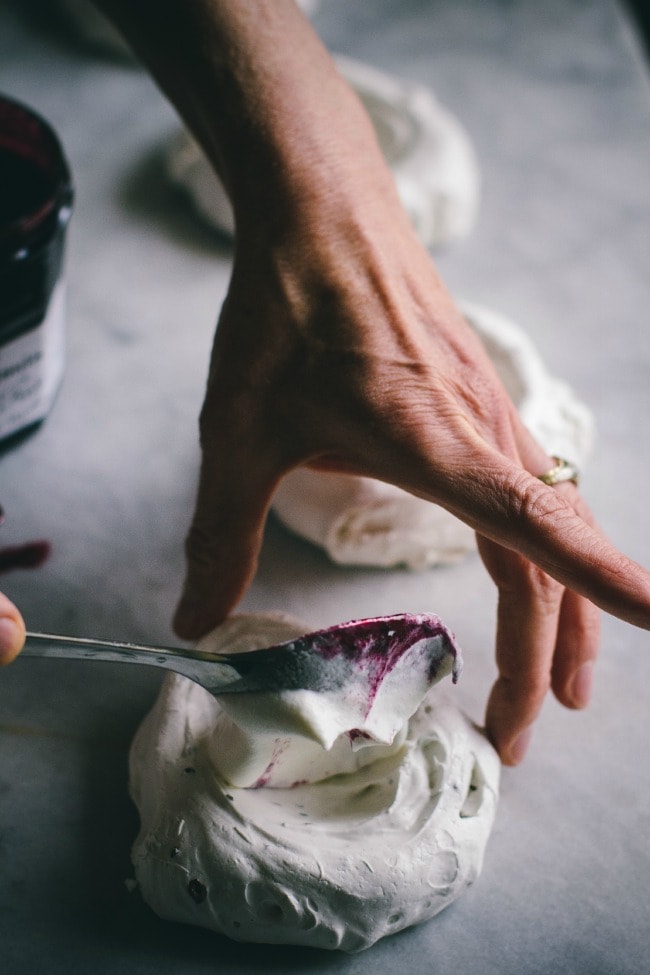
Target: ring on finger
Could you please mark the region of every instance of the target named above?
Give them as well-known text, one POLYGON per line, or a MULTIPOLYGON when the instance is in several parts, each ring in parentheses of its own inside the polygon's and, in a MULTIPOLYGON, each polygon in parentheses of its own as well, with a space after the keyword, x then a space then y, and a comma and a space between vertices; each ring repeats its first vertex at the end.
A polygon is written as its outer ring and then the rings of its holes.
POLYGON ((555 486, 561 483, 567 482, 571 482, 578 485, 580 473, 578 467, 570 461, 553 455, 554 466, 543 474, 538 475, 538 479, 548 486, 555 486))

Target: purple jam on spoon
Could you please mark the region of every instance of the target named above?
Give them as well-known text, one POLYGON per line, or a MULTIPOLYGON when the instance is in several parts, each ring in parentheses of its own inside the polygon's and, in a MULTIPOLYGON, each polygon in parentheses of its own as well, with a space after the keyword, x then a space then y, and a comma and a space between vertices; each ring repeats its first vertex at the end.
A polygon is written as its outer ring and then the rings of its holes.
POLYGON ((453 681, 457 682, 462 666, 461 654, 453 635, 436 614, 400 614, 396 615, 350 621, 304 635, 286 643, 238 655, 234 666, 248 685, 270 692, 303 689, 320 692, 338 691, 355 683, 363 683, 370 708, 379 687, 406 655, 411 654, 428 683, 433 684, 438 678, 451 671, 453 681))

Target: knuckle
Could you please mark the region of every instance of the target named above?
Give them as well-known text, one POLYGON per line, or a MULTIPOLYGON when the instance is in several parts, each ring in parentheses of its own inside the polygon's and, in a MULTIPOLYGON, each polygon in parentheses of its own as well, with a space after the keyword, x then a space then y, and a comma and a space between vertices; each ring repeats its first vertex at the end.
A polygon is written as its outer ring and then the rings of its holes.
POLYGON ((550 613, 557 612, 564 592, 564 587, 538 566, 533 563, 528 562, 522 575, 521 586, 530 594, 530 598, 534 601, 539 611, 550 613))
POLYGON ((205 524, 195 521, 191 526, 188 532, 185 544, 185 550, 187 558, 195 570, 207 572, 214 567, 218 560, 214 537, 218 534, 218 526, 205 524))
POLYGON ((549 490, 546 486, 522 472, 510 492, 510 500, 511 509, 521 525, 522 531, 529 535, 549 539, 561 532, 573 532, 576 521, 575 509, 556 490, 549 490))
POLYGON ((526 669, 522 675, 521 685, 530 699, 540 700, 544 698, 551 686, 551 675, 548 670, 532 669, 528 670, 526 669))
POLYGON ((511 670, 502 672, 500 678, 504 690, 511 701, 526 701, 528 706, 539 706, 551 688, 551 674, 546 670, 526 666, 526 661, 523 661, 521 666, 511 670))
POLYGON ((521 522, 524 529, 533 527, 555 516, 558 510, 557 496, 540 483, 532 482, 527 472, 522 471, 513 477, 507 487, 507 501, 509 509, 514 517, 521 522))

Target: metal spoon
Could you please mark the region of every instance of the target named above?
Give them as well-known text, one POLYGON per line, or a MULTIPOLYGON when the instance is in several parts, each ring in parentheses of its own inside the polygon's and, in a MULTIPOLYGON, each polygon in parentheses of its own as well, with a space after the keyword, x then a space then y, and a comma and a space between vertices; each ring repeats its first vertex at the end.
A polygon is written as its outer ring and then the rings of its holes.
POLYGON ((338 690, 352 680, 365 679, 377 686, 407 651, 416 650, 432 682, 450 671, 455 682, 460 672, 460 653, 451 634, 435 614, 403 614, 347 622, 307 634, 286 643, 242 653, 212 654, 192 649, 168 648, 29 632, 21 656, 103 661, 154 666, 173 671, 197 683, 214 695, 234 693, 307 689, 318 691, 338 690))

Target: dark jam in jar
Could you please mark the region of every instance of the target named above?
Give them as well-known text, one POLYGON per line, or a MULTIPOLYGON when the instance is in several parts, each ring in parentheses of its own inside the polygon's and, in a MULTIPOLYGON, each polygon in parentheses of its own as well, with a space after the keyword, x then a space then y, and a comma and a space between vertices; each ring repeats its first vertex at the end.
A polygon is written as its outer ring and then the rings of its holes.
POLYGON ((6 226, 18 220, 27 213, 31 213, 46 205, 50 192, 50 183, 43 171, 28 159, 23 158, 0 145, 0 226, 6 226))
POLYGON ((66 228, 71 212, 73 193, 69 168, 57 136, 46 122, 30 109, 0 95, 0 444, 4 445, 40 423, 48 414, 62 378, 64 359, 64 302, 63 256, 66 228))

